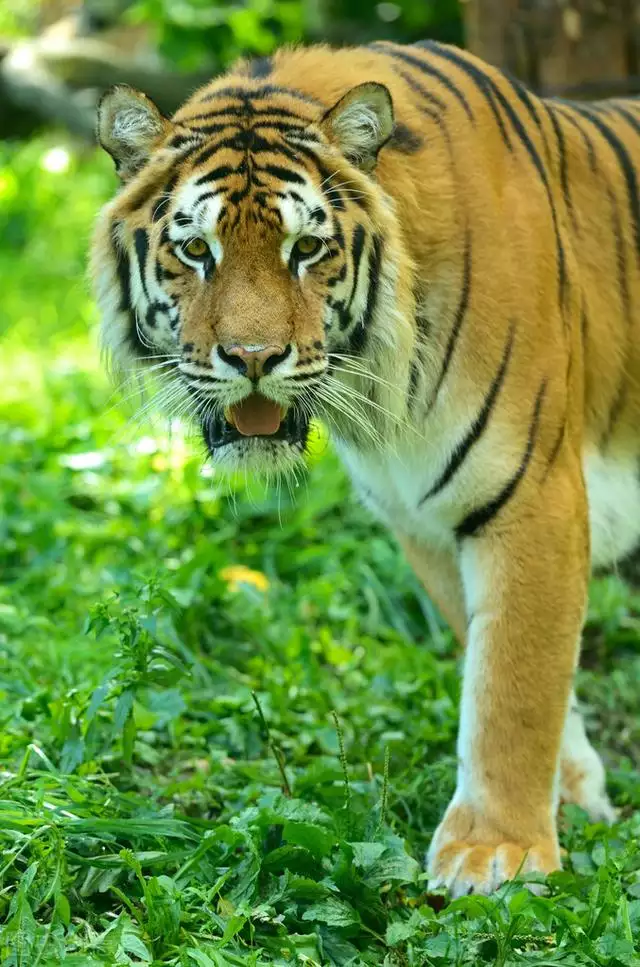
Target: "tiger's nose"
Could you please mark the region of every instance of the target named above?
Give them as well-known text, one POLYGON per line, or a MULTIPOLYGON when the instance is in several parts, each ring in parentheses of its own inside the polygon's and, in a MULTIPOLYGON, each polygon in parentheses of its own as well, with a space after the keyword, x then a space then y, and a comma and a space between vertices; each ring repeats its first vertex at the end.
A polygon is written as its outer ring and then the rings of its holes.
POLYGON ((274 345, 264 346, 247 346, 232 344, 225 347, 218 345, 218 355, 226 363, 232 366, 244 375, 253 380, 269 374, 277 364, 285 360, 291 354, 291 345, 284 347, 274 345))

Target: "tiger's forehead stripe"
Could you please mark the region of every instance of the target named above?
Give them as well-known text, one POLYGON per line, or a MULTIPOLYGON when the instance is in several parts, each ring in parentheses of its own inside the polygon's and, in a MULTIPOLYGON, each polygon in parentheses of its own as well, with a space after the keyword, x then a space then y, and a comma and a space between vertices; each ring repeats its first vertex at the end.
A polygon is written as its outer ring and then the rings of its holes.
POLYGON ((298 144, 292 145, 286 138, 318 143, 318 137, 306 129, 312 122, 320 120, 325 105, 299 92, 275 88, 271 84, 255 88, 223 88, 205 95, 207 100, 212 102, 212 108, 204 112, 189 113, 185 111, 179 112, 173 120, 190 135, 203 138, 220 135, 225 132, 227 136, 210 145, 202 145, 204 152, 198 155, 197 163, 203 164, 216 148, 228 147, 251 152, 278 150, 292 162, 298 161, 300 154, 313 155, 309 148, 297 152, 298 144), (298 111, 274 102, 273 98, 279 94, 288 99, 295 97, 302 102, 298 111), (232 98, 233 104, 226 103, 216 106, 215 101, 223 101, 232 98))
POLYGON ((242 100, 248 97, 267 98, 272 99, 276 97, 292 98, 310 105, 321 107, 325 106, 322 101, 315 97, 298 89, 284 86, 269 84, 262 84, 255 86, 248 87, 242 86, 233 86, 221 87, 213 91, 208 92, 198 99, 196 103, 202 103, 227 98, 236 98, 242 100))
MULTIPOLYGON (((251 201, 254 210, 274 217, 280 227, 289 235, 313 228, 316 233, 322 235, 342 234, 337 224, 333 230, 322 204, 321 192, 306 178, 301 185, 296 181, 297 191, 253 190, 251 201)), ((219 183, 215 190, 202 190, 207 185, 201 185, 198 177, 182 185, 176 197, 172 225, 177 227, 177 231, 170 230, 171 237, 186 237, 194 232, 201 232, 207 235, 214 234, 219 224, 229 218, 228 200, 231 195, 237 199, 240 190, 235 187, 235 182, 219 183)))
MULTIPOLYGON (((205 111, 190 112, 184 109, 174 117, 174 122, 187 131, 199 135, 219 134, 224 128, 233 127, 245 129, 268 128, 285 134, 297 130, 304 130, 311 122, 319 120, 324 110, 324 106, 301 96, 303 102, 298 110, 293 110, 288 106, 274 102, 273 88, 264 87, 260 88, 219 89, 207 96, 213 106, 205 111), (226 102, 230 96, 232 103, 222 103, 217 107, 216 101, 226 102)), ((287 92, 279 91, 288 100, 292 95, 287 92)))
MULTIPOLYGON (((320 118, 325 105, 301 94, 296 99, 296 108, 300 105, 300 113, 273 100, 278 94, 290 100, 292 92, 270 85, 249 88, 239 87, 223 88, 207 94, 206 101, 211 104, 211 110, 201 111, 203 98, 195 103, 196 113, 180 112, 173 121, 179 125, 178 143, 185 149, 182 166, 196 176, 186 184, 204 189, 209 197, 219 196, 222 200, 217 215, 219 227, 232 228, 239 223, 240 213, 233 207, 250 198, 253 209, 251 221, 267 221, 288 232, 316 229, 328 220, 325 206, 341 212, 347 210, 339 188, 333 186, 335 171, 328 170, 315 149, 322 144, 321 138, 308 126, 320 118), (230 99, 232 103, 216 104, 230 99)), ((179 209, 200 204, 199 199, 194 195, 187 206, 181 199, 179 209)), ((333 218, 335 234, 340 237, 343 231, 333 218)), ((328 224, 320 234, 331 234, 328 224)))
MULTIPOLYGON (((175 133, 165 144, 164 163, 149 173, 130 200, 129 213, 151 206, 151 222, 161 221, 174 206, 176 192, 191 181, 190 174, 197 171, 197 184, 205 187, 208 198, 225 193, 226 210, 249 197, 268 221, 282 223, 281 207, 267 202, 287 197, 300 201, 300 194, 294 190, 315 182, 321 197, 313 207, 322 212, 322 204, 328 202, 334 212, 346 211, 346 206, 339 188, 333 186, 335 172, 327 168, 317 151, 323 140, 308 126, 321 117, 325 107, 320 101, 290 90, 269 85, 250 88, 239 87, 223 88, 211 93, 191 107, 191 111, 183 109, 172 119, 175 133), (288 100, 294 97, 296 110, 272 100, 279 96, 288 100), (202 112, 203 99, 212 106, 202 112), (226 179, 234 179, 233 186, 222 184, 226 179), (232 103, 216 104, 230 98, 232 103)), ((355 198, 358 205, 366 210, 367 198, 355 198)), ((180 201, 178 210, 186 207, 180 201)), ((168 241, 165 232, 161 240, 168 241)))

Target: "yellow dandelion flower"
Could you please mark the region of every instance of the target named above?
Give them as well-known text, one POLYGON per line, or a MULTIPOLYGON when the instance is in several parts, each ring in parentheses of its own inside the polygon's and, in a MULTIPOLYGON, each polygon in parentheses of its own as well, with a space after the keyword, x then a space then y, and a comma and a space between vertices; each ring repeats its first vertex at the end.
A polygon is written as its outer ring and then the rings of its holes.
POLYGON ((219 576, 228 584, 229 588, 232 592, 237 592, 243 584, 251 586, 263 592, 267 590, 269 586, 269 582, 265 574, 242 565, 233 565, 224 568, 219 572, 219 576))

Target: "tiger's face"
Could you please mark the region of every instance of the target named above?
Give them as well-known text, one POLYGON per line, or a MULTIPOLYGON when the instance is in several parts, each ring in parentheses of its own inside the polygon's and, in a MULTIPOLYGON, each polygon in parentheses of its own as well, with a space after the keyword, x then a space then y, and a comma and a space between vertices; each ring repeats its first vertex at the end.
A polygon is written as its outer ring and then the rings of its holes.
MULTIPOLYGON (((274 462, 304 452, 316 386, 326 377, 329 351, 341 344, 340 330, 334 334, 332 302, 339 297, 340 277, 347 278, 343 247, 344 231, 332 213, 329 194, 324 194, 307 172, 285 171, 280 178, 271 175, 269 189, 248 193, 241 161, 225 166, 225 175, 217 157, 212 179, 207 172, 188 177, 176 192, 161 226, 147 236, 157 274, 147 282, 147 293, 156 284, 155 303, 168 298, 179 323, 172 326, 168 315, 164 326, 141 307, 139 326, 141 336, 148 344, 177 354, 177 371, 191 397, 210 451, 216 460, 257 463, 274 462), (232 204, 228 198, 246 194, 232 204)), ((254 167, 253 176, 263 185, 254 167)))
POLYGON ((304 453, 311 417, 343 418, 349 407, 339 404, 343 386, 337 372, 354 375, 348 360, 360 358, 375 335, 374 314, 382 272, 382 238, 376 230, 376 189, 365 171, 393 124, 386 89, 363 84, 317 123, 318 106, 304 101, 294 109, 269 95, 232 89, 193 99, 169 122, 144 96, 118 88, 100 106, 100 137, 115 159, 125 184, 119 195, 104 209, 96 231, 92 259, 95 287, 103 318, 103 340, 125 369, 142 364, 168 375, 182 394, 216 464, 230 468, 286 469, 304 453))

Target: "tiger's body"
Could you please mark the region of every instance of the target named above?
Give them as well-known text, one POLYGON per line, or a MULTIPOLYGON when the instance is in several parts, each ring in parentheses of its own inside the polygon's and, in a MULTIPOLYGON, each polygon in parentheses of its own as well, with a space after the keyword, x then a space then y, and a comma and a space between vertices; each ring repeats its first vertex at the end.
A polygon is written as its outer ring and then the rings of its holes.
POLYGON ((428 862, 433 880, 457 893, 491 890, 522 868, 548 871, 560 865, 555 819, 559 796, 582 805, 595 818, 612 819, 602 766, 587 737, 571 695, 591 564, 610 565, 640 544, 640 104, 630 99, 583 106, 538 99, 506 76, 466 53, 434 43, 404 47, 388 43, 340 51, 320 47, 279 52, 272 60, 241 64, 194 95, 170 121, 136 93, 118 89, 102 103, 99 136, 120 167, 125 186, 100 216, 91 260, 106 344, 126 368, 165 353, 175 379, 186 388, 215 462, 276 470, 293 464, 304 450, 309 415, 323 415, 361 495, 398 538, 418 575, 466 647, 456 793, 432 842, 428 862))

